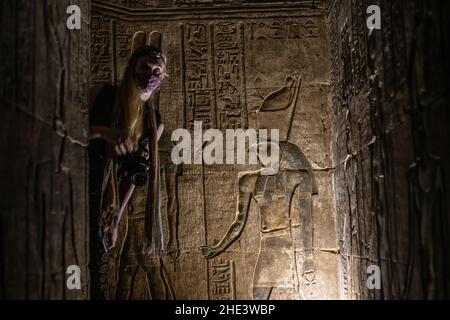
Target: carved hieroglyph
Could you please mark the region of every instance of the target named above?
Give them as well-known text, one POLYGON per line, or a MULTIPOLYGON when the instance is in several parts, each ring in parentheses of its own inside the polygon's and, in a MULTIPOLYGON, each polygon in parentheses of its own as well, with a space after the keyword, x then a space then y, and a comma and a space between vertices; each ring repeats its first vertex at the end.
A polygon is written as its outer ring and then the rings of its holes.
POLYGON ((182 69, 185 86, 185 123, 188 128, 193 128, 194 121, 202 121, 206 129, 213 128, 247 128, 245 95, 244 90, 245 76, 243 40, 243 23, 222 22, 214 25, 203 23, 189 23, 180 26, 182 35, 182 59, 183 65, 182 69))

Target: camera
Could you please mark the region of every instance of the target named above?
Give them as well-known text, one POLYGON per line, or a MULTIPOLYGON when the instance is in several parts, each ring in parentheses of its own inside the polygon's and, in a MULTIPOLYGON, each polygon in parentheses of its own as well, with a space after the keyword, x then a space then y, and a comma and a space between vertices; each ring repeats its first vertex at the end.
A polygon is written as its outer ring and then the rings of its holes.
POLYGON ((146 160, 145 156, 148 152, 146 148, 149 140, 147 135, 143 135, 139 140, 139 149, 131 153, 126 155, 119 158, 119 168, 118 172, 121 179, 130 178, 132 183, 136 186, 142 186, 146 184, 148 180, 148 160, 146 160))

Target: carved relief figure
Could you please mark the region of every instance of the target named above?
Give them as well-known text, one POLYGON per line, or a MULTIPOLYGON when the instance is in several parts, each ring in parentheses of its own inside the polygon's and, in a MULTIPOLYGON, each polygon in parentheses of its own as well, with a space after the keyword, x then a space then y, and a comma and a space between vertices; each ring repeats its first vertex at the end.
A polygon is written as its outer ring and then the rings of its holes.
POLYGON ((169 227, 169 254, 173 259, 177 258, 178 248, 176 227, 177 223, 176 186, 176 167, 171 163, 168 151, 170 140, 164 130, 156 104, 151 99, 158 91, 161 82, 165 77, 166 58, 160 49, 161 35, 157 32, 151 33, 149 45, 145 33, 139 32, 134 35, 132 54, 119 89, 106 84, 97 94, 91 109, 91 139, 101 139, 106 141, 104 162, 105 172, 103 177, 101 197, 100 236, 104 247, 102 261, 104 265, 99 273, 107 273, 107 282, 103 289, 106 297, 112 299, 115 286, 115 297, 119 299, 129 299, 135 296, 136 278, 140 277, 144 280, 149 293, 138 296, 143 298, 162 299, 174 298, 169 279, 162 262, 163 250, 165 245, 163 226, 163 207, 166 213, 169 227))
POLYGON ((307 284, 312 286, 314 282, 313 241, 312 215, 311 210, 312 195, 316 192, 314 184, 311 166, 298 146, 288 140, 290 124, 297 101, 300 89, 300 80, 288 76, 285 86, 269 95, 265 98, 258 112, 258 125, 260 129, 280 128, 280 161, 272 171, 262 170, 254 172, 240 173, 238 180, 238 196, 236 217, 226 234, 219 243, 213 246, 202 247, 202 253, 207 258, 212 258, 220 254, 240 236, 244 228, 252 200, 256 203, 259 212, 260 222, 260 248, 253 278, 253 299, 283 298, 292 299, 303 299, 299 275, 303 271, 307 284), (294 229, 298 229, 300 225, 293 222, 301 220, 301 235, 303 243, 299 244, 294 235, 294 229), (303 260, 302 270, 298 270, 297 260, 303 260), (301 253, 302 258, 296 257, 301 253))

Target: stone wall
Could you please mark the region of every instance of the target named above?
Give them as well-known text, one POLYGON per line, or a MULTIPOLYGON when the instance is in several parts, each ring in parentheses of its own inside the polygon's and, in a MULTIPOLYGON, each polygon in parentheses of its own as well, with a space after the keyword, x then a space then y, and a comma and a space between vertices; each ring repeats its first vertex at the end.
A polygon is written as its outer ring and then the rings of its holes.
POLYGON ((331 76, 333 102, 332 113, 332 136, 335 195, 337 212, 337 232, 340 255, 340 292, 342 298, 355 299, 448 298, 449 251, 448 224, 449 192, 445 185, 449 178, 449 80, 448 3, 441 1, 341 1, 329 1, 328 17, 332 67, 331 76), (382 28, 369 34, 366 24, 366 8, 372 4, 380 5, 382 14, 382 28), (381 266, 382 290, 367 290, 367 268, 372 265, 381 266))
POLYGON ((0 97, 2 113, 0 119, 0 137, 2 148, 0 178, 0 299, 85 299, 89 297, 88 246, 89 240, 87 182, 87 105, 89 58, 89 1, 63 1, 59 0, 37 1, 8 1, 1 2, 0 22, 1 56, 1 71, 0 97), (66 9, 71 4, 79 4, 82 11, 82 30, 69 31, 66 27, 66 9), (68 290, 66 286, 66 267, 77 264, 81 270, 82 290, 68 290))

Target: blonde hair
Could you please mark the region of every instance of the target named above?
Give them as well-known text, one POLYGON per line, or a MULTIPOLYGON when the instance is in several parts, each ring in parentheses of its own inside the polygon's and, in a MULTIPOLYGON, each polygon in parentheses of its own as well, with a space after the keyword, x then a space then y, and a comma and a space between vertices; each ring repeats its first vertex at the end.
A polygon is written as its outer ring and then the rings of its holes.
POLYGON ((134 79, 131 65, 128 65, 125 70, 123 78, 118 90, 113 113, 113 124, 116 128, 124 131, 131 140, 136 148, 138 141, 144 130, 144 108, 146 103, 141 101, 138 94, 138 89, 134 79))

